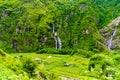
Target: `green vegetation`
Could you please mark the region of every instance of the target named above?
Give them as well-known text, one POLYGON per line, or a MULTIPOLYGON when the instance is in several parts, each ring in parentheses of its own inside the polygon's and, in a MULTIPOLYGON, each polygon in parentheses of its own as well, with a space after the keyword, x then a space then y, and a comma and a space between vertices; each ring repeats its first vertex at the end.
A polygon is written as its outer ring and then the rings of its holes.
MULTIPOLYGON (((82 54, 78 53, 78 54, 71 55, 67 54, 66 55, 57 54, 52 54, 44 53, 40 54, 34 53, 13 53, 10 55, 1 50, 0 54, 1 53, 7 56, 2 56, 0 57, 1 73, 3 74, 0 74, 2 80, 3 79, 13 79, 18 80, 20 79, 25 80, 29 79, 34 80, 38 80, 39 78, 45 80, 43 79, 57 80, 61 80, 61 78, 67 78, 71 80, 75 79, 79 79, 86 80, 84 79, 91 80, 98 79, 103 80, 107 80, 105 79, 112 80, 116 80, 120 78, 119 73, 120 75, 119 60, 119 56, 118 52, 114 53, 101 53, 93 54, 90 56, 89 57, 87 56, 89 52, 82 54)), ((65 52, 61 53, 63 54, 65 52)))
POLYGON ((89 0, 91 1, 86 0, 82 0, 76 1, 72 0, 68 1, 58 0, 51 1, 53 0, 38 0, 32 1, 26 0, 20 1, 22 0, 13 0, 11 1, 7 0, 3 0, 5 1, 1 1, 0 8, 0 17, 1 15, 0 24, 0 30, 1 34, 0 39, 0 48, 8 52, 32 52, 40 50, 46 48, 54 48, 55 42, 54 38, 52 34, 52 30, 51 29, 53 24, 55 27, 55 31, 59 34, 57 35, 61 38, 62 44, 62 48, 68 49, 71 48, 83 49, 89 51, 101 51, 101 47, 104 47, 99 43, 103 43, 103 39, 101 35, 98 31, 98 30, 102 28, 112 20, 118 16, 120 11, 119 8, 119 0, 110 0, 112 1, 106 0, 100 0, 102 1, 96 0, 89 0))
POLYGON ((119 79, 119 75, 120 71, 119 66, 120 65, 116 64, 118 62, 117 57, 118 59, 118 54, 114 54, 113 56, 113 54, 109 55, 105 53, 99 53, 95 55, 93 55, 90 59, 88 58, 83 57, 83 55, 77 54, 72 56, 70 55, 51 54, 44 54, 28 53, 18 53, 14 54, 10 54, 14 56, 14 57, 17 56, 25 56, 29 57, 34 60, 37 58, 40 58, 41 61, 39 63, 39 67, 40 73, 42 70, 43 74, 42 75, 44 76, 50 73, 47 72, 55 73, 54 74, 59 76, 60 77, 64 76, 69 78, 69 77, 82 79, 83 80, 87 79, 88 80, 98 79, 103 80, 115 80, 119 79), (108 76, 112 75, 111 76, 111 77, 108 76))
POLYGON ((120 78, 120 49, 120 20, 120 0, 1 0, 0 3, 0 67, 0 80, 67 80, 65 79, 72 80, 101 80, 119 80, 120 78))

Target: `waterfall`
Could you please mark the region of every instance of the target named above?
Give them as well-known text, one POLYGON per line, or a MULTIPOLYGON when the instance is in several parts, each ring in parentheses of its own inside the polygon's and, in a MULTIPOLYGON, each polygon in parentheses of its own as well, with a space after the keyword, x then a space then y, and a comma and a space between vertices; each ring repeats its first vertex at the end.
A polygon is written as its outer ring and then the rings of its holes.
POLYGON ((108 49, 111 50, 112 42, 114 36, 116 35, 117 29, 115 27, 113 34, 112 34, 108 43, 108 49))
POLYGON ((58 43, 60 51, 62 48, 62 46, 60 37, 56 38, 58 39, 58 43))
POLYGON ((17 51, 17 41, 15 40, 13 40, 11 44, 11 45, 15 52, 17 51))
POLYGON ((52 32, 54 34, 55 34, 55 30, 54 25, 53 23, 52 32))
POLYGON ((53 34, 55 41, 55 46, 57 50, 58 47, 57 37, 57 33, 56 32, 54 33, 53 34))
POLYGON ((62 49, 62 45, 60 37, 59 37, 55 31, 55 28, 53 23, 52 27, 52 31, 55 41, 55 45, 56 49, 60 49, 61 50, 62 49))

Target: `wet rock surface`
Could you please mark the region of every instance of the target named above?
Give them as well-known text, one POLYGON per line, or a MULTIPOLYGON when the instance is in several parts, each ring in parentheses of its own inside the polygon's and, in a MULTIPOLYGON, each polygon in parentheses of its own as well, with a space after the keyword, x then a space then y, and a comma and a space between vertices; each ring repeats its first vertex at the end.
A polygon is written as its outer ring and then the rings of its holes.
POLYGON ((120 16, 115 19, 105 27, 100 30, 100 32, 104 39, 104 43, 108 48, 108 49, 112 50, 113 49, 120 49, 120 35, 119 37, 120 33, 120 27, 119 29, 120 23, 120 16))

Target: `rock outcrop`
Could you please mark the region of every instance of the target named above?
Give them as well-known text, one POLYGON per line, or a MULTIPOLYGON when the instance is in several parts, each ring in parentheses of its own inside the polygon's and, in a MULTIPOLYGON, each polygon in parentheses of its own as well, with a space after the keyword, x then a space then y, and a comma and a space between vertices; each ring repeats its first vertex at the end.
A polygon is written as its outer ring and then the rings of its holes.
POLYGON ((109 50, 116 49, 120 49, 120 27, 119 29, 120 21, 120 16, 115 19, 105 27, 100 30, 101 35, 104 37, 104 43, 109 50))

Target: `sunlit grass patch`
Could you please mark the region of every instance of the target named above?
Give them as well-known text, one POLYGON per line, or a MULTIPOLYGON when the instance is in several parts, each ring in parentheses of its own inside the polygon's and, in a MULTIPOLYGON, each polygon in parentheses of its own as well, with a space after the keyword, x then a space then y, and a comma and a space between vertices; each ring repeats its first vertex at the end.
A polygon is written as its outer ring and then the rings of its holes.
POLYGON ((19 54, 11 54, 15 57, 16 56, 22 56, 20 55, 24 56, 28 56, 32 59, 35 60, 35 58, 40 58, 42 61, 41 65, 42 64, 45 66, 46 70, 50 72, 55 72, 53 71, 57 72, 60 72, 67 73, 71 75, 75 75, 79 76, 84 75, 87 69, 88 69, 88 65, 89 59, 81 57, 82 56, 72 55, 74 56, 67 55, 53 54, 42 54, 28 53, 23 53, 19 54))

